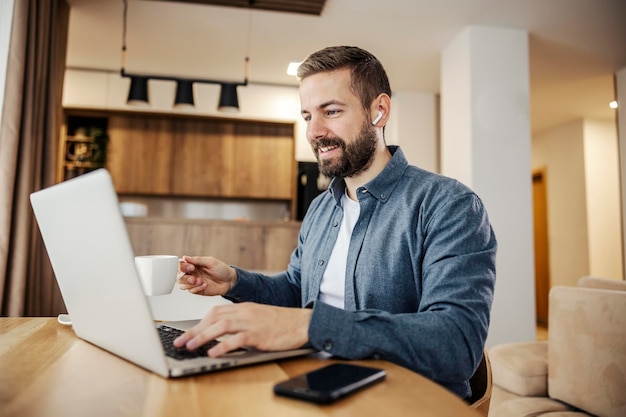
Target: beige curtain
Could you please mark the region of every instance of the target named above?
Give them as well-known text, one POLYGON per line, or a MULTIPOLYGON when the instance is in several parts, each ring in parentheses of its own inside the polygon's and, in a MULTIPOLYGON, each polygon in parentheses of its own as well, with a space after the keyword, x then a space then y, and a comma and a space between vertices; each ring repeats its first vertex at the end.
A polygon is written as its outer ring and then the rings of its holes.
POLYGON ((0 128, 0 316, 50 316, 66 311, 63 303, 35 222, 29 200, 29 193, 53 184, 55 176, 58 137, 62 120, 61 96, 62 92, 69 14, 69 7, 64 0, 15 0, 7 69, 4 103, 0 128))

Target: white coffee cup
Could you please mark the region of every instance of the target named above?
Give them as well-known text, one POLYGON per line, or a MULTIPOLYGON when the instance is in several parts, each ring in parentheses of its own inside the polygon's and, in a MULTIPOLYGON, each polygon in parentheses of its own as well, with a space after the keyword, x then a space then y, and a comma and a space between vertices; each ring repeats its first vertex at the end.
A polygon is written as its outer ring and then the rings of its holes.
POLYGON ((174 255, 145 255, 145 256, 135 256, 135 263, 145 294, 150 296, 167 294, 171 293, 176 281, 178 273, 179 258, 174 255))

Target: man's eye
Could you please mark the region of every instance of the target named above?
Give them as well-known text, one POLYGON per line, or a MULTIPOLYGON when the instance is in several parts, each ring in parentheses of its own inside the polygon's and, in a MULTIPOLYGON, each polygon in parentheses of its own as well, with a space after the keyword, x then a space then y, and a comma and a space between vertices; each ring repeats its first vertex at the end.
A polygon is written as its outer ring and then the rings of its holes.
POLYGON ((332 116, 336 115, 340 113, 340 110, 327 110, 327 114, 328 116, 332 116))

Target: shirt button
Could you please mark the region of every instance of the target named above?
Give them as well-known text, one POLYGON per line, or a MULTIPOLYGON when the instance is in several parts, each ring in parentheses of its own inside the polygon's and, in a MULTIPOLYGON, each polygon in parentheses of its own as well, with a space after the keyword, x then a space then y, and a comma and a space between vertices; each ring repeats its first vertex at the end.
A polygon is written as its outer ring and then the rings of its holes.
POLYGON ((323 350, 328 351, 330 351, 332 349, 333 345, 331 341, 328 340, 324 342, 323 346, 323 350))
POLYGON ((338 226, 338 222, 336 221, 333 222, 333 227, 337 227, 338 226))
POLYGON ((383 193, 380 195, 381 199, 385 199, 386 198, 386 194, 384 193, 383 193))
POLYGON ((382 358, 382 354, 381 354, 377 352, 375 354, 374 352, 373 358, 376 360, 380 360, 382 358))
POLYGON ((324 264, 324 260, 319 260, 318 263, 319 266, 323 266, 324 264))

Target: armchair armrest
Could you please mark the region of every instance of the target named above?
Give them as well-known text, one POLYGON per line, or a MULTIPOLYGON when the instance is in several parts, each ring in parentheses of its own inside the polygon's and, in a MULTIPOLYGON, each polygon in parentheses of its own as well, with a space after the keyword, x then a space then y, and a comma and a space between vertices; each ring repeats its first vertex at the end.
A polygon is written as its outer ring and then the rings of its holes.
POLYGON ((495 346, 489 350, 494 384, 508 391, 521 396, 547 396, 548 392, 547 384, 548 376, 548 341, 539 341, 538 342, 512 343, 495 346))

